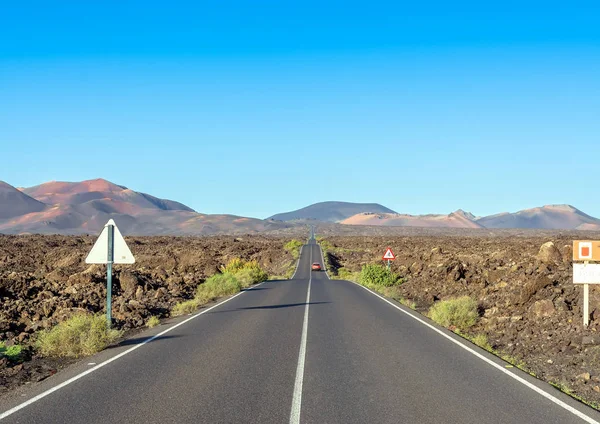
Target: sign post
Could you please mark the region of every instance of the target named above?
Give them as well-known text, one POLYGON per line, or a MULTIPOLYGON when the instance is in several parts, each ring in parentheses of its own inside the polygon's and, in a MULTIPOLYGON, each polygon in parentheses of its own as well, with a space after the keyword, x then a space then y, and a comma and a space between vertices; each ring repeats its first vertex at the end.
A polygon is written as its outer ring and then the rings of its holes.
POLYGON ((112 270, 113 264, 134 264, 135 260, 124 239, 113 220, 111 218, 104 228, 86 259, 86 263, 91 264, 107 264, 107 295, 106 310, 107 326, 110 328, 112 321, 111 313, 112 307, 112 270))
POLYGON ((590 264, 590 261, 600 261, 600 241, 573 241, 573 280, 574 284, 583 284, 583 321, 584 327, 588 327, 589 323, 589 284, 600 284, 600 264, 590 264), (583 261, 583 263, 574 263, 577 261, 583 261))
POLYGON ((391 249, 391 248, 388 247, 385 253, 382 258, 382 260, 387 261, 387 267, 389 271, 391 268, 391 261, 394 260, 395 260, 395 256, 391 249))

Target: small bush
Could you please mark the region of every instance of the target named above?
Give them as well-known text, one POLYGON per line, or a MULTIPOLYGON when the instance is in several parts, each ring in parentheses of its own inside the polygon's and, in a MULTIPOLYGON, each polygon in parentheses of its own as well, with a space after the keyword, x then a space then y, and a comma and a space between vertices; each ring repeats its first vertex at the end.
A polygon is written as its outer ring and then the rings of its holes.
POLYGON ((481 333, 474 336, 471 340, 473 343, 489 352, 493 352, 493 348, 490 344, 486 335, 481 333))
POLYGON ((453 326, 462 331, 466 330, 474 325, 478 319, 477 302, 473 299, 467 296, 437 302, 430 308, 430 318, 442 326, 449 327, 453 326))
POLYGON ((390 287, 402 282, 399 277, 384 266, 376 264, 363 265, 360 275, 359 282, 367 287, 376 289, 383 287, 390 287))
POLYGON ((67 320, 58 324, 49 330, 43 330, 38 333, 36 342, 36 346, 40 353, 45 356, 60 357, 74 357, 87 356, 98 352, 104 349, 120 337, 123 332, 107 328, 106 317, 102 314, 95 315, 87 314, 79 314, 73 316, 67 320))
POLYGON ((235 277, 240 283, 243 288, 265 281, 269 278, 269 275, 259 267, 254 268, 246 268, 239 271, 234 275, 235 277))
POLYGON ((294 239, 284 245, 284 249, 292 255, 294 259, 298 259, 299 258, 300 250, 304 243, 301 241, 294 239))
POLYGON ((353 272, 343 267, 342 267, 338 269, 338 271, 337 278, 341 280, 352 281, 353 281, 357 282, 360 278, 360 273, 356 272, 353 272))
POLYGON ((408 307, 413 310, 416 310, 416 302, 411 300, 406 299, 402 297, 401 296, 398 300, 401 304, 408 307))
POLYGON ((254 284, 265 281, 270 277, 260 266, 256 260, 246 261, 242 259, 236 258, 232 260, 225 266, 221 268, 223 274, 231 274, 238 280, 243 287, 248 287, 254 284))
POLYGON ((153 328, 159 325, 160 325, 160 319, 156 316, 151 316, 148 320, 146 324, 148 328, 153 328))
POLYGON ((209 302, 219 297, 234 294, 238 292, 242 289, 242 285, 232 273, 225 273, 223 274, 216 274, 214 275, 198 286, 195 300, 201 304, 209 302))
POLYGON ((173 308, 171 312, 173 316, 177 316, 181 315, 190 314, 197 310, 199 306, 199 302, 195 299, 191 299, 191 300, 180 302, 176 304, 173 308))
POLYGON ((241 270, 245 267, 247 262, 244 260, 240 258, 234 258, 227 263, 227 265, 221 267, 221 272, 225 274, 225 273, 229 273, 234 274, 241 270))
POLYGON ((0 357, 5 357, 9 360, 14 362, 19 360, 21 355, 22 349, 23 348, 19 345, 6 346, 3 342, 0 342, 0 357))

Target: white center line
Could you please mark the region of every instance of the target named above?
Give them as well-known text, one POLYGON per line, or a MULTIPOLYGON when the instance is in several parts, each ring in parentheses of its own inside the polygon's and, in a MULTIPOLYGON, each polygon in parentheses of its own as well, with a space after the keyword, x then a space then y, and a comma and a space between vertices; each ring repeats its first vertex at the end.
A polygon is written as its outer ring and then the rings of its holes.
POLYGON ((310 267, 312 263, 312 246, 310 246, 310 256, 309 269, 310 274, 306 301, 305 308, 305 312, 301 339, 298 362, 296 374, 290 419, 290 424, 299 424, 300 422, 302 395, 302 390, 305 362, 307 339, 307 335, 309 312, 310 292, 312 280, 312 271, 310 271, 310 267))

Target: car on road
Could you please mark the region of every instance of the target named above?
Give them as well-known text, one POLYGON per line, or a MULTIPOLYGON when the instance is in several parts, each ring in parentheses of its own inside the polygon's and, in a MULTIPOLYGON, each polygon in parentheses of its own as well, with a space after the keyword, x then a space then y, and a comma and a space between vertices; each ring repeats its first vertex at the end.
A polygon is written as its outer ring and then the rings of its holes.
POLYGON ((321 271, 322 269, 321 265, 318 263, 313 263, 312 266, 312 270, 315 271, 321 271))

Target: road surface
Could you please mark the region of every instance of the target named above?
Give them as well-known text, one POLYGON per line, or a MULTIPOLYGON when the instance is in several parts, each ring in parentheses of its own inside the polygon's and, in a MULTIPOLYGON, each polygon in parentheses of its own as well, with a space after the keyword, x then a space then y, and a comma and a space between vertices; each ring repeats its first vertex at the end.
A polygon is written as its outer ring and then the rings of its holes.
POLYGON ((181 318, 77 364, 39 384, 25 388, 0 401, 0 413, 6 423, 292 423, 565 423, 598 422, 600 414, 515 369, 506 369, 505 363, 444 330, 433 326, 411 311, 379 297, 351 282, 329 280, 325 272, 311 272, 310 263, 323 261, 319 246, 312 239, 303 247, 295 276, 290 280, 265 282, 196 315, 181 318))

